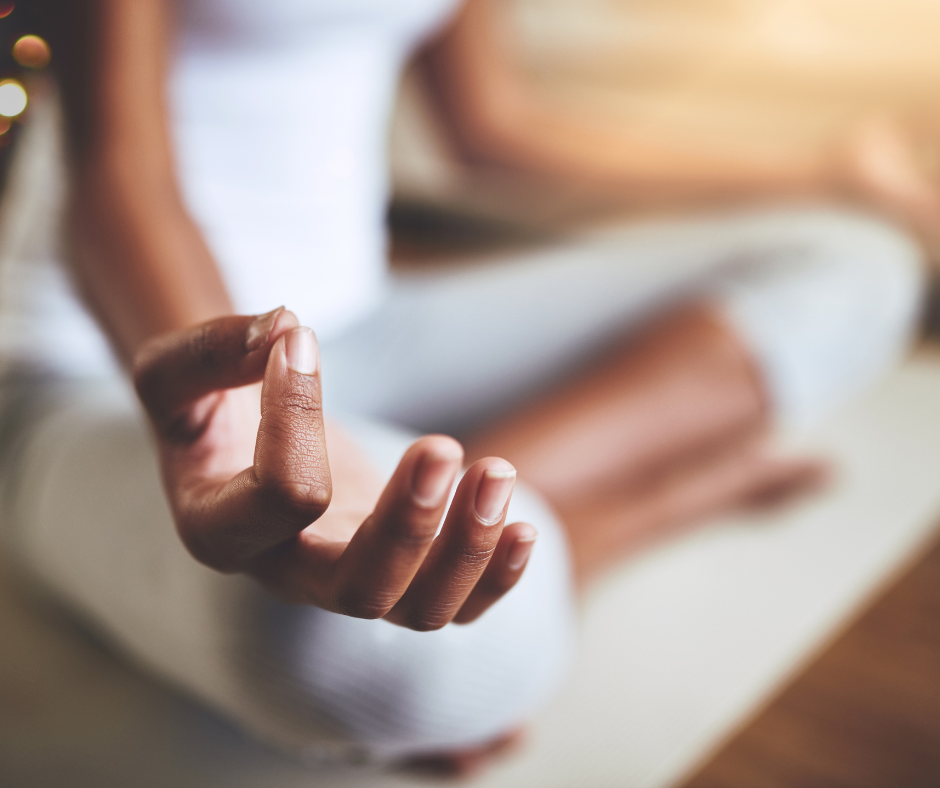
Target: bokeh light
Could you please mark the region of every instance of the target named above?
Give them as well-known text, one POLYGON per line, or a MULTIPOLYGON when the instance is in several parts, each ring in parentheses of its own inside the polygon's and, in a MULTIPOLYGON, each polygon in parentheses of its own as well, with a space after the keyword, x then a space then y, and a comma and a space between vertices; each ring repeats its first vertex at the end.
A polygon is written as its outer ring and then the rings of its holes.
POLYGON ((7 117, 14 117, 22 113, 27 104, 27 95, 25 90, 21 84, 15 80, 5 80, 0 85, 0 115, 7 117))
POLYGON ((12 53, 15 60, 22 66, 33 68, 41 68, 47 65, 51 58, 51 51, 46 41, 35 35, 25 35, 18 39, 13 47, 12 53))
POLYGON ((0 136, 6 133, 10 129, 12 125, 9 119, 0 116, 0 136))
POLYGON ((14 2, 0 2, 0 18, 8 16, 14 9, 14 2))

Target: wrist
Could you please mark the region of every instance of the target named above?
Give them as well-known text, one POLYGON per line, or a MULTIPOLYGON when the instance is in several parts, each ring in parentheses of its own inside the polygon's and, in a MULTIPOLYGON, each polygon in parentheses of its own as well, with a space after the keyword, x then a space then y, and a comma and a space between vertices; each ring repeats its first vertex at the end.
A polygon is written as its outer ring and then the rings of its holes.
POLYGON ((122 359, 129 362, 140 345, 153 336, 189 327, 233 312, 224 283, 210 252, 177 195, 174 186, 163 179, 148 177, 146 171, 138 175, 119 157, 88 160, 74 170, 69 208, 70 262, 78 288, 108 334, 122 359))

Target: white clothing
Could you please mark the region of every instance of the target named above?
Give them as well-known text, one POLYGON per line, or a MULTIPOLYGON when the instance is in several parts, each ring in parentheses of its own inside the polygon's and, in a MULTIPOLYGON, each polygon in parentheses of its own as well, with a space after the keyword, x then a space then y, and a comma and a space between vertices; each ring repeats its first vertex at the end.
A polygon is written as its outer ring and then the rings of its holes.
POLYGON ((778 419, 793 426, 813 422, 876 376, 905 350, 919 311, 923 282, 919 249, 901 232, 869 217, 820 207, 741 211, 703 218, 648 221, 574 238, 548 248, 497 255, 476 264, 393 277, 389 296, 377 310, 340 337, 322 344, 325 406, 385 420, 423 431, 463 432, 565 377, 584 360, 586 349, 604 347, 671 305, 694 297, 714 300, 754 355, 778 419))
MULTIPOLYGON (((239 313, 261 313, 285 303, 324 339, 343 331, 378 303, 385 283, 386 125, 401 65, 416 42, 446 18, 456 0, 273 0, 262 5, 246 0, 182 0, 179 10, 180 27, 169 87, 170 118, 181 189, 188 208, 206 238, 239 313)), ((35 211, 29 239, 42 239, 40 247, 12 250, 6 256, 0 319, 0 356, 79 376, 115 369, 106 341, 61 270, 62 251, 56 246, 64 178, 55 169, 62 155, 50 152, 50 159, 38 164, 43 209, 35 211)), ((56 139, 38 142, 48 148, 56 139)))
POLYGON ((221 267, 238 313, 261 313, 289 300, 301 321, 326 339, 353 323, 380 299, 385 267, 384 215, 387 197, 386 170, 387 122, 401 66, 417 39, 442 20, 455 3, 448 0, 280 0, 259 4, 245 0, 186 0, 171 95, 179 173, 186 201, 221 267))

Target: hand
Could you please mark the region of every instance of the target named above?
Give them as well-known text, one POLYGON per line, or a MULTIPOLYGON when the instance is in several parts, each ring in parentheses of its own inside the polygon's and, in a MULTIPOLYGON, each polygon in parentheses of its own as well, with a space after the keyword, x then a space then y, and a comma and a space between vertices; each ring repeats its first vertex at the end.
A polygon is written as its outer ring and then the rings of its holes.
POLYGON ((439 536, 435 536, 464 455, 459 444, 448 436, 424 436, 407 450, 370 514, 348 535, 317 523, 331 504, 332 484, 322 417, 319 356, 315 335, 286 310, 255 317, 229 316, 151 340, 136 355, 133 379, 157 436, 165 487, 180 538, 196 559, 220 571, 249 573, 285 600, 362 618, 383 618, 419 631, 474 620, 518 582, 536 534, 531 525, 518 523, 503 527, 515 476, 512 466, 497 457, 474 462, 461 480, 439 536), (248 404, 259 397, 251 385, 262 381, 259 416, 248 416, 248 404))

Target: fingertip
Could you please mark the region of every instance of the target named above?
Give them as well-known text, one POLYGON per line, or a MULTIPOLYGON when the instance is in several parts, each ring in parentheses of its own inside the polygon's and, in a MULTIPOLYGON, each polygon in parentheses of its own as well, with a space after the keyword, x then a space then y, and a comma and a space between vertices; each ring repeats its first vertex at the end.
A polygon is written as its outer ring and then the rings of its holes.
POLYGON ((294 372, 307 376, 315 375, 319 371, 320 359, 319 348, 316 336, 312 329, 303 326, 288 329, 284 334, 284 353, 287 364, 294 372))
POLYGON ((282 306, 255 317, 248 325, 245 335, 245 350, 250 353, 266 348, 270 348, 285 332, 300 325, 296 315, 282 306))
POLYGON ((245 348, 249 353, 267 344, 269 340, 273 327, 284 307, 281 306, 269 312, 255 316, 248 325, 245 336, 245 348))
POLYGON ((513 526, 514 533, 505 557, 505 566, 511 572, 520 572, 526 565, 530 557, 538 536, 537 530, 528 523, 520 523, 513 526))
POLYGON ((538 538, 538 531, 534 526, 526 522, 517 522, 506 526, 504 532, 508 537, 519 540, 534 540, 538 538))
POLYGON ((412 444, 412 450, 428 455, 441 460, 463 461, 464 453, 462 445, 455 439, 450 436, 439 434, 424 435, 412 444))
POLYGON ((268 342, 272 344, 278 340, 283 335, 290 330, 300 326, 300 322, 296 315, 291 310, 281 307, 279 310, 271 330, 268 342))
POLYGON ((476 462, 470 467, 474 470, 478 470, 484 479, 493 481, 502 480, 510 484, 514 483, 517 473, 515 467, 505 459, 498 457, 485 457, 476 462))
MULTIPOLYGON (((478 520, 485 525, 494 525, 501 522, 513 490, 516 477, 516 470, 508 461, 497 457, 488 457, 480 460, 472 466, 472 470, 479 473, 474 504, 474 511, 478 520)), ((468 472, 467 477, 475 475, 468 472)))
POLYGON ((417 458, 411 472, 411 495, 413 502, 423 509, 437 509, 445 504, 463 460, 463 450, 458 442, 445 436, 429 436, 413 445, 417 458))

